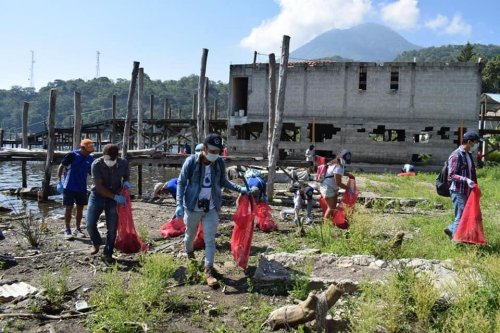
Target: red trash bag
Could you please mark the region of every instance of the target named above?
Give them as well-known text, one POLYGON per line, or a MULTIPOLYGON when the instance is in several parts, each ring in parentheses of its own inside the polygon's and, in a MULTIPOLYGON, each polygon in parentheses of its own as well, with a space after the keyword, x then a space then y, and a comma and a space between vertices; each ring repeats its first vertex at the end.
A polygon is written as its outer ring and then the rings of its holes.
POLYGON ((238 265, 243 269, 247 268, 253 234, 253 222, 255 214, 254 214, 248 195, 244 195, 240 197, 236 213, 232 216, 235 223, 231 239, 231 252, 238 265))
POLYGON ((468 198, 464 209, 462 213, 458 228, 457 229, 453 238, 453 241, 475 244, 488 244, 484 234, 482 222, 482 216, 480 206, 480 188, 476 185, 472 190, 468 198))
POLYGON ((160 234, 165 238, 176 237, 180 236, 184 234, 186 229, 186 226, 182 218, 180 218, 176 216, 170 219, 170 220, 160 227, 160 234))
POLYGON ((352 209, 357 201, 357 200, 359 193, 357 189, 355 179, 349 179, 347 183, 348 190, 345 191, 343 197, 342 203, 352 209))
POLYGON ((198 223, 198 228, 197 232, 193 245, 193 249, 195 250, 199 250, 205 248, 204 237, 202 224, 201 220, 199 224, 198 223))
POLYGON ((315 155, 315 161, 317 166, 322 165, 326 163, 326 157, 321 156, 319 155, 315 155))
MULTIPOLYGON (((344 207, 341 206, 343 205, 339 205, 332 213, 332 223, 336 226, 342 229, 346 229, 350 227, 346 219, 346 213, 344 207)), ((322 209, 323 215, 323 217, 325 213, 327 208, 327 204, 325 198, 321 196, 320 195, 319 203, 322 209)))
POLYGON ((129 190, 124 188, 120 194, 126 197, 126 201, 125 205, 117 204, 118 223, 116 240, 115 241, 115 248, 126 254, 135 253, 142 251, 146 252, 148 250, 148 246, 140 239, 135 228, 132 213, 129 190))
POLYGON ((267 232, 271 232, 277 230, 278 226, 276 224, 273 220, 271 212, 271 208, 268 203, 264 202, 259 202, 255 207, 255 215, 257 222, 257 227, 262 231, 267 232))

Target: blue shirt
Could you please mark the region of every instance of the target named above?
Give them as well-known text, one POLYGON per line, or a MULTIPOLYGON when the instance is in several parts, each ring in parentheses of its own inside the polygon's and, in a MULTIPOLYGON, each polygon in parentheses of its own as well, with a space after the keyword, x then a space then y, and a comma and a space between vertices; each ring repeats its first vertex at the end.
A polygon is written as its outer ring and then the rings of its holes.
POLYGON ((172 178, 167 182, 165 183, 164 188, 165 189, 172 195, 175 200, 176 198, 177 188, 178 178, 172 178))
POLYGON ((64 189, 75 192, 82 193, 86 193, 87 189, 87 176, 89 173, 94 158, 90 155, 86 156, 81 153, 79 149, 65 155, 61 163, 65 168, 65 173, 64 177, 63 184, 64 189))

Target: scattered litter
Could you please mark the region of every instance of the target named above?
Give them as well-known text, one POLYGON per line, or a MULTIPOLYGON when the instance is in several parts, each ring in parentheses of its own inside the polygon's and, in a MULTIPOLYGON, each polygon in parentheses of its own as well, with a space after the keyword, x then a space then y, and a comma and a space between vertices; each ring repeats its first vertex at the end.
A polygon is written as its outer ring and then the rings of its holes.
POLYGON ((0 302, 8 302, 18 297, 26 296, 33 293, 38 291, 38 289, 24 282, 17 283, 9 284, 4 284, 0 286, 0 302))
POLYGON ((85 300, 79 300, 75 302, 75 307, 76 311, 82 312, 86 311, 90 308, 88 304, 85 300))

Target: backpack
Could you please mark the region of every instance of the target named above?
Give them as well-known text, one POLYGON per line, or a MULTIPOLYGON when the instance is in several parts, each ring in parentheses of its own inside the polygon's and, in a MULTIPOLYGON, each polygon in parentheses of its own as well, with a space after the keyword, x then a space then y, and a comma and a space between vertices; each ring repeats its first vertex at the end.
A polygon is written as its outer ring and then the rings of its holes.
POLYGON ((448 180, 448 162, 446 161, 443 166, 436 179, 435 186, 436 184, 436 189, 437 193, 441 196, 448 197, 450 197, 450 194, 448 180))

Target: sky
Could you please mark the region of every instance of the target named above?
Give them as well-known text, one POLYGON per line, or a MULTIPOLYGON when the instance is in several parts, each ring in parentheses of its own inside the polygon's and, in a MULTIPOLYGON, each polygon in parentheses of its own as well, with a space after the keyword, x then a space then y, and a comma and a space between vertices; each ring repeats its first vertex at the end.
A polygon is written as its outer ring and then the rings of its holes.
POLYGON ((479 43, 500 45, 500 0, 492 0, 251 0, 56 0, 46 1, 24 0, 0 0, 0 89, 9 89, 14 86, 42 88, 54 80, 93 79, 97 74, 97 52, 99 52, 99 75, 115 80, 119 78, 130 79, 133 61, 138 61, 150 78, 156 80, 177 80, 182 77, 200 73, 202 49, 209 49, 206 74, 211 80, 228 82, 230 65, 252 63, 254 51, 258 52, 257 62, 268 62, 268 53, 275 53, 279 59, 283 35, 291 36, 290 51, 294 50, 330 29, 346 29, 365 22, 381 23, 395 30, 412 43, 425 47, 449 44, 479 43), (32 58, 34 52, 33 80, 29 81, 32 58))

